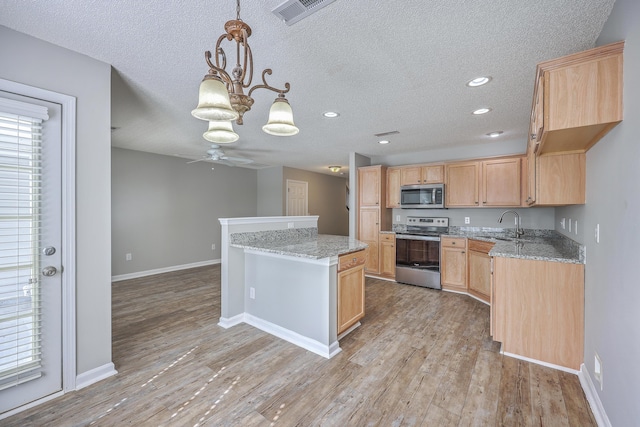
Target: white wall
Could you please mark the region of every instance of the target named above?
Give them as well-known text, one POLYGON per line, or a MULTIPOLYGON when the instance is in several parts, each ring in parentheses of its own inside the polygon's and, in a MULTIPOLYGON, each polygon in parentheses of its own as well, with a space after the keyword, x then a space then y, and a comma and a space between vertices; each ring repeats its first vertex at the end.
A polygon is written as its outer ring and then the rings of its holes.
POLYGON ((638 426, 640 421, 640 287, 638 276, 640 229, 640 140, 640 83, 637 78, 640 72, 640 4, 637 0, 617 0, 597 44, 601 45, 625 39, 624 62, 624 120, 587 152, 587 203, 582 207, 558 208, 556 216, 556 228, 560 217, 577 218, 584 228, 584 233, 580 238, 586 246, 585 309, 585 364, 609 419, 613 426, 638 426), (594 376, 594 355, 597 351, 603 363, 603 389, 601 390, 594 376), (594 232, 596 224, 600 224, 600 243, 595 243, 594 232))
POLYGON ((0 57, 4 58, 0 63, 0 78, 72 96, 77 97, 76 156, 76 218, 77 268, 76 272, 77 300, 77 375, 111 363, 111 270, 110 141, 110 92, 111 70, 110 65, 12 30, 0 25, 0 57))
POLYGON ((115 276, 217 260, 221 259, 221 228, 218 218, 256 216, 257 187, 256 170, 202 162, 187 164, 187 160, 175 157, 117 148, 112 148, 112 274, 115 276), (127 262, 124 256, 128 253, 132 253, 132 260, 127 262), (211 250, 212 244, 216 244, 216 250, 211 250))

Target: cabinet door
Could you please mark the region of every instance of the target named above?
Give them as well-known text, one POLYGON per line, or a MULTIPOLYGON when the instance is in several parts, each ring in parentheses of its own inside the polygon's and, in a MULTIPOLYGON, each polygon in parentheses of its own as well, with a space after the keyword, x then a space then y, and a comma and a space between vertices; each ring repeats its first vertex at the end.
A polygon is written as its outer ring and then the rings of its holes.
POLYGON ((427 184, 440 184, 444 183, 444 165, 436 165, 432 166, 424 166, 422 169, 422 183, 427 184))
POLYGON ((380 212, 379 208, 360 208, 359 227, 359 235, 358 239, 365 241, 378 241, 379 227, 379 218, 380 212))
POLYGON ((506 159, 487 160, 482 162, 482 192, 483 196, 482 201, 483 206, 518 207, 521 203, 521 158, 510 158, 506 159))
POLYGON ((446 165, 445 169, 446 181, 445 193, 446 207, 475 207, 479 206, 479 199, 478 182, 480 167, 479 162, 466 162, 462 163, 454 163, 446 165))
POLYGON ((421 171, 421 166, 412 166, 410 167, 401 167, 401 185, 414 185, 421 184, 421 178, 422 180, 421 171))
POLYGON ((365 299, 364 288, 364 267, 361 265, 338 273, 337 307, 338 319, 338 334, 340 334, 353 325, 364 316, 364 312, 365 308, 364 303, 365 299))
POLYGON ((395 276, 396 253, 395 240, 395 236, 392 234, 385 233, 380 235, 380 274, 387 277, 394 278, 395 276))
POLYGON ((374 274, 380 274, 379 255, 379 245, 378 240, 365 240, 359 239, 368 245, 367 255, 365 264, 364 268, 367 273, 374 274))
POLYGON ((573 204, 585 204, 586 168, 586 156, 583 152, 582 153, 569 154, 547 155, 536 157, 536 197, 535 201, 537 205, 559 206, 573 204))
POLYGON ((467 291, 467 272, 465 239, 450 239, 450 245, 445 240, 441 248, 441 283, 444 289, 463 291, 467 291))
POLYGON ((401 185, 400 183, 401 169, 388 168, 387 172, 386 181, 387 182, 386 201, 386 208, 400 208, 400 189, 401 185))
POLYGON ((469 276, 468 274, 469 293, 488 303, 490 302, 491 288, 491 274, 490 270, 491 266, 491 259, 487 254, 480 252, 469 250, 468 262, 469 276))
POLYGON ((379 206, 380 202, 381 176, 381 169, 378 167, 366 167, 359 169, 359 180, 358 184, 359 194, 359 200, 360 206, 379 206))

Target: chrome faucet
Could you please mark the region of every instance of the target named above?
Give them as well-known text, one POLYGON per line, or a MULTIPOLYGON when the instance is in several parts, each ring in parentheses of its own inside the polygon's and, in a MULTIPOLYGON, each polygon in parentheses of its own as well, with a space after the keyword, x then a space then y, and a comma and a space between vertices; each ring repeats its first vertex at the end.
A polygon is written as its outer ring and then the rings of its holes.
POLYGON ((504 215, 508 213, 513 213, 515 216, 517 221, 516 225, 515 234, 515 238, 517 239, 524 235, 524 231, 522 230, 521 225, 519 214, 516 211, 512 210, 508 210, 504 212, 503 212, 500 217, 498 223, 502 223, 504 215))

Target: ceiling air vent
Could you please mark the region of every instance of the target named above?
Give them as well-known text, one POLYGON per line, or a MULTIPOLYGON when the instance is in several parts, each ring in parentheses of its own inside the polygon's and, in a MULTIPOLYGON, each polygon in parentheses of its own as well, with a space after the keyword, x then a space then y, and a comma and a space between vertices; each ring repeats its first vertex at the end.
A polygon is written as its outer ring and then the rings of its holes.
POLYGON ((288 0, 278 6, 272 11, 277 17, 285 22, 289 26, 305 18, 326 6, 334 2, 336 0, 288 0))

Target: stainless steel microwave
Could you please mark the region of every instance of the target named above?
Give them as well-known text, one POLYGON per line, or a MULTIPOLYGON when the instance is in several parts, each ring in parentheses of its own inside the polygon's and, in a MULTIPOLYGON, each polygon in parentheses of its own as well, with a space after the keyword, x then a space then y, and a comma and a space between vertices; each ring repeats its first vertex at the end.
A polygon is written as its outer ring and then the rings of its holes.
POLYGON ((444 208, 444 184, 427 184, 425 185, 409 185, 401 187, 400 200, 400 206, 404 209, 433 209, 444 208))

